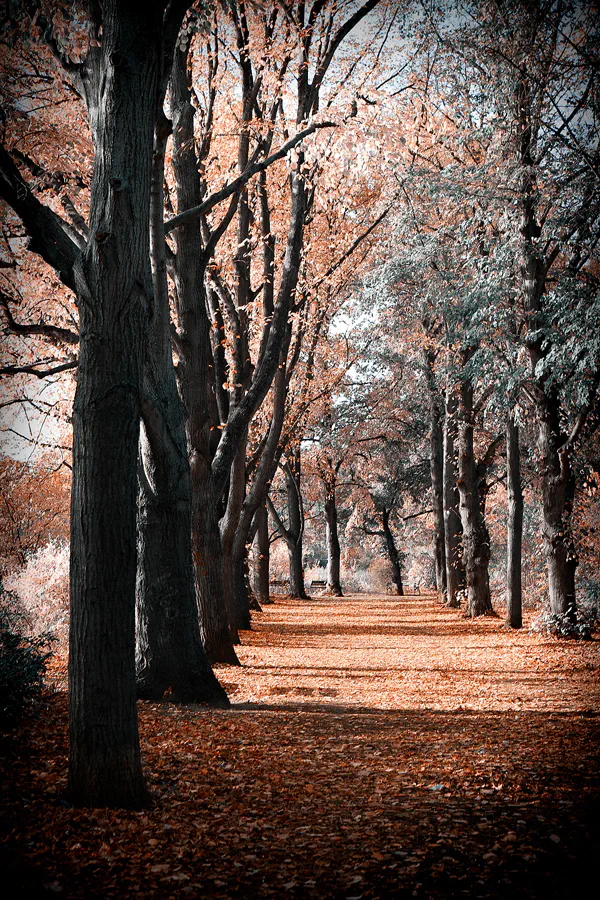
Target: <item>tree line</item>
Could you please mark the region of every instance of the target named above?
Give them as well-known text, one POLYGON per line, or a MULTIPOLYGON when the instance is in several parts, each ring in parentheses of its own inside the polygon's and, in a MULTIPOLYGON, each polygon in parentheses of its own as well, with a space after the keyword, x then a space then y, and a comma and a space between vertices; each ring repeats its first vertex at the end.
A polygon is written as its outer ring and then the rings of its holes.
POLYGON ((5 205, 0 295, 8 340, 2 372, 12 387, 6 405, 28 406, 47 420, 75 387, 65 465, 71 466, 70 795, 75 804, 143 807, 148 801, 139 754, 136 698, 229 704, 210 665, 237 663, 238 632, 251 626, 247 549, 256 542, 257 602, 268 602, 269 515, 290 554, 290 593, 304 597, 302 459, 310 446, 327 522, 328 588, 341 594, 337 494, 341 484, 370 509, 360 527, 385 541, 397 592, 402 592, 402 552, 390 523, 402 497, 431 499, 402 513, 430 517, 438 597, 453 606, 464 590, 470 616, 490 612, 490 539, 485 516, 491 473, 505 444, 509 519, 508 617, 514 627, 521 625, 522 431, 537 429, 537 473, 551 614, 575 623, 577 554, 572 522, 577 493, 598 469, 584 449, 594 445, 600 365, 597 332, 598 149, 596 135, 598 35, 593 15, 576 3, 457 3, 442 9, 369 0, 364 3, 155 2, 122 4, 108 0, 102 4, 27 3, 8 7, 1 25, 4 47, 0 165, 0 195, 5 205), (287 518, 271 486, 284 478, 287 518), (31 391, 32 380, 49 380, 55 394, 31 391))

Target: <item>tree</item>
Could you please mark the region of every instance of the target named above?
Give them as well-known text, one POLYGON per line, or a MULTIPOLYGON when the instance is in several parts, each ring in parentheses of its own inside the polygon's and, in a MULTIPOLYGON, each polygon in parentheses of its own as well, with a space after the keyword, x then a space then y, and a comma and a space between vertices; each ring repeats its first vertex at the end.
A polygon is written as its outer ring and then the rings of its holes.
MULTIPOLYGON (((71 527, 71 607, 69 676, 70 730, 69 793, 77 805, 144 806, 148 801, 140 760, 137 724, 134 643, 137 523, 138 449, 149 310, 154 306, 149 243, 153 140, 172 53, 187 4, 154 3, 144 9, 145 29, 139 29, 141 8, 108 1, 101 10, 93 6, 83 32, 88 41, 83 62, 73 62, 63 51, 53 32, 53 23, 39 16, 37 23, 84 102, 88 113, 95 154, 88 241, 80 248, 59 216, 33 196, 6 150, 1 151, 0 189, 4 199, 20 217, 32 238, 32 247, 58 272, 62 282, 76 293, 80 319, 80 345, 77 388, 73 412, 73 481, 71 527)), ((75 29, 81 22, 76 18, 71 23, 75 29)))

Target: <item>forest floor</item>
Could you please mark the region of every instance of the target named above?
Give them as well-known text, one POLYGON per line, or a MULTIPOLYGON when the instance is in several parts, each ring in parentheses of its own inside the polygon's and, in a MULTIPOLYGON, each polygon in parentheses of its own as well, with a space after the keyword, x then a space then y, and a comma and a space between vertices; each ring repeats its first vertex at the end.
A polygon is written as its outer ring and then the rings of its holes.
POLYGON ((66 778, 66 700, 62 667, 54 667, 55 690, 38 718, 2 747, 3 791, 0 823, 8 836, 3 855, 2 884, 14 876, 22 884, 6 897, 125 898, 439 898, 578 898, 594 895, 585 879, 597 881, 600 850, 600 641, 576 642, 506 630, 499 619, 466 620, 459 611, 441 608, 432 596, 353 596, 341 599, 317 597, 307 603, 281 598, 255 617, 254 631, 242 633, 241 668, 217 667, 234 705, 227 711, 144 702, 139 707, 143 759, 156 806, 142 813, 71 809, 63 800, 66 778))

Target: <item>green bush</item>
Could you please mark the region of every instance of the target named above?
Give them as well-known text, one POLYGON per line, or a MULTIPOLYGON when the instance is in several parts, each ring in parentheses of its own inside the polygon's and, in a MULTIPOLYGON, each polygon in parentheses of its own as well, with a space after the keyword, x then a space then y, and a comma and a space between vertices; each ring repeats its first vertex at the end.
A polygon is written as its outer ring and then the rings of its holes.
POLYGON ((50 648, 51 640, 47 635, 31 638, 26 637, 20 632, 18 624, 18 615, 12 611, 13 599, 7 592, 2 592, 0 599, 0 727, 5 730, 13 726, 25 711, 32 708, 42 693, 47 661, 51 654, 50 648))
POLYGON ((600 625, 600 586, 589 579, 580 578, 577 585, 578 599, 576 610, 571 609, 563 615, 551 614, 546 596, 542 602, 542 609, 533 625, 533 631, 542 632, 568 638, 589 640, 600 625))

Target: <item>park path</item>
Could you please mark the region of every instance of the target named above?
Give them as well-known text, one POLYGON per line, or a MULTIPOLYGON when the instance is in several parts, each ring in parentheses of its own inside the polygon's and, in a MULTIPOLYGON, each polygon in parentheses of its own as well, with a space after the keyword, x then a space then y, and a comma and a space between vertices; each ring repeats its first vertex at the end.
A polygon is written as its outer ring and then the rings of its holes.
POLYGON ((211 898, 322 900, 488 898, 576 900, 589 894, 584 879, 597 876, 596 861, 600 853, 599 700, 600 642, 562 642, 527 631, 507 632, 499 619, 465 620, 459 612, 441 608, 432 596, 355 596, 294 601, 282 597, 255 617, 253 632, 242 633, 241 667, 216 667, 233 703, 229 711, 142 701, 139 712, 143 761, 156 806, 142 813, 72 809, 60 801, 66 784, 67 732, 65 692, 59 690, 29 734, 0 763, 8 795, 1 816, 10 822, 10 858, 19 860, 20 869, 64 898, 153 898, 167 900, 211 898))
POLYGON ((254 631, 243 634, 239 655, 244 667, 240 671, 222 668, 219 674, 234 703, 317 703, 385 710, 431 710, 546 711, 551 712, 600 711, 600 643, 561 642, 531 631, 533 617, 526 613, 524 629, 516 631, 504 627, 500 618, 465 619, 459 611, 441 607, 432 595, 412 595, 402 598, 378 595, 356 595, 341 599, 322 596, 307 602, 280 598, 257 616, 254 631))

